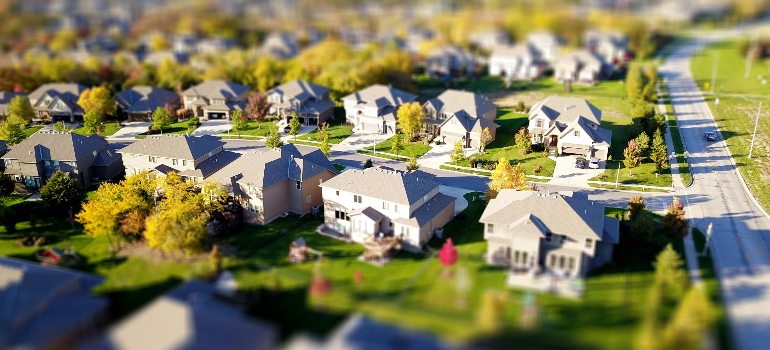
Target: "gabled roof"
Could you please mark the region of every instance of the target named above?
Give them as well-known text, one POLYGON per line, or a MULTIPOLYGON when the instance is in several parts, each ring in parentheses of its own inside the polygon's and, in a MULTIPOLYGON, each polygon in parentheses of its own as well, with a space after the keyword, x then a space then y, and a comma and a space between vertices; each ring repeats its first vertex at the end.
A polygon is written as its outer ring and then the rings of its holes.
POLYGON ((94 161, 93 166, 108 166, 113 163, 117 161, 122 160, 122 156, 116 151, 108 147, 101 150, 97 155, 94 161))
POLYGON ((259 188, 267 188, 289 178, 295 181, 305 181, 323 172, 328 171, 337 174, 336 170, 332 164, 319 149, 301 151, 292 144, 287 144, 279 148, 243 153, 240 157, 212 175, 211 178, 219 181, 226 185, 237 183, 259 188))
POLYGON ((379 108, 387 106, 397 107, 405 103, 409 103, 415 101, 417 96, 413 94, 397 89, 379 84, 374 84, 364 89, 352 94, 346 96, 341 99, 344 101, 351 101, 355 102, 359 105, 372 106, 379 108))
POLYGON ((432 106, 440 113, 460 115, 460 114, 474 118, 480 118, 485 114, 492 110, 497 110, 497 106, 482 95, 470 92, 448 89, 437 97, 429 101, 432 106))
POLYGON ((456 198, 442 193, 438 193, 430 198, 413 212, 409 218, 400 217, 392 220, 397 223, 414 227, 423 227, 432 220, 440 213, 455 202, 456 198))
POLYGON ((412 205, 431 192, 439 187, 439 183, 414 173, 407 173, 385 170, 381 168, 371 168, 363 170, 349 170, 325 182, 319 186, 340 190, 399 204, 412 205))
POLYGON ((311 98, 318 100, 320 100, 329 92, 329 88, 307 82, 303 80, 295 80, 288 82, 271 89, 267 93, 268 95, 275 93, 287 97, 293 98, 303 102, 311 98))
POLYGON ((585 132, 589 136, 593 143, 605 143, 610 146, 611 142, 612 131, 602 128, 585 118, 581 116, 562 131, 560 138, 568 134, 576 128, 579 128, 585 132))
POLYGON ((151 113, 159 107, 164 108, 165 104, 178 101, 179 96, 172 91, 150 86, 137 86, 124 90, 115 95, 114 99, 126 112, 133 113, 151 113))
POLYGON ((185 170, 180 173, 181 176, 189 177, 206 178, 223 168, 240 157, 240 154, 228 150, 224 150, 210 156, 211 157, 200 163, 193 169, 189 169, 185 170))
POLYGON ((6 159, 16 159, 21 162, 28 163, 36 163, 43 160, 68 161, 78 161, 84 157, 100 151, 107 146, 107 142, 96 134, 87 137, 78 134, 70 133, 42 132, 37 132, 18 144, 12 147, 10 151, 1 158, 6 159))
POLYGON ((561 39, 552 32, 544 31, 540 31, 538 32, 534 32, 527 35, 527 42, 528 42, 536 47, 542 48, 543 47, 552 47, 561 45, 561 39))
POLYGON ((211 98, 237 99, 237 98, 252 89, 248 87, 237 83, 220 80, 208 80, 192 87, 184 91, 181 95, 190 96, 190 95, 197 96, 203 96, 211 98))
POLYGON ((468 132, 477 132, 479 133, 485 128, 495 129, 498 126, 494 122, 488 119, 484 118, 474 118, 466 116, 464 113, 459 113, 450 118, 446 119, 441 125, 442 127, 447 124, 456 119, 464 129, 468 132))
POLYGON ((445 45, 431 51, 427 56, 426 59, 429 59, 445 57, 452 57, 457 59, 461 61, 473 61, 473 54, 469 51, 465 49, 455 45, 445 45))
POLYGON ((47 95, 53 97, 59 97, 63 100, 75 103, 78 99, 81 93, 87 89, 84 85, 72 83, 51 83, 47 84, 43 84, 31 93, 29 95, 30 100, 38 100, 47 95))
POLYGON ((8 349, 27 348, 31 349, 48 347, 57 340, 65 339, 74 332, 78 332, 80 328, 92 326, 93 319, 107 311, 108 303, 105 298, 92 296, 91 290, 103 282, 103 278, 62 268, 46 267, 38 264, 10 258, 0 257, 0 348, 8 349))
POLYGON ((543 114, 552 121, 558 121, 567 124, 575 121, 580 117, 584 117, 589 121, 597 124, 601 124, 601 110, 585 99, 572 97, 551 96, 533 105, 529 112, 530 118, 538 114, 543 114))
POLYGON ((126 154, 135 154, 177 159, 195 160, 218 148, 223 147, 225 143, 215 136, 206 135, 202 136, 174 135, 153 135, 137 141, 119 150, 119 153, 126 154))
POLYGON ((516 196, 508 196, 506 192, 517 191, 505 189, 499 193, 504 195, 491 200, 481 217, 480 222, 507 226, 509 234, 522 232, 521 225, 525 226, 526 233, 548 232, 570 236, 577 236, 602 240, 604 236, 604 205, 580 198, 570 197, 557 194, 548 194, 529 191, 520 191, 516 196), (526 227, 530 221, 536 228, 526 227))
POLYGON ((256 349, 260 350, 271 349, 275 344, 277 334, 275 329, 270 325, 250 318, 234 304, 228 303, 215 295, 215 286, 194 280, 183 284, 170 292, 156 299, 149 304, 112 327, 102 336, 96 340, 86 344, 85 349, 143 349, 152 344, 151 348, 166 349, 256 349))

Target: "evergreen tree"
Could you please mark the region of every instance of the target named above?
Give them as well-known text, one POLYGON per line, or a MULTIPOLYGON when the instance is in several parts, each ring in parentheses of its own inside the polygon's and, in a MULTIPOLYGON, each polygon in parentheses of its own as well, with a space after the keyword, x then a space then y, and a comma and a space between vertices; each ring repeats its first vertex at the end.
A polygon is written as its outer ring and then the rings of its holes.
POLYGON ((273 124, 270 127, 270 131, 267 137, 265 138, 264 142, 266 147, 271 148, 277 148, 283 145, 283 141, 280 138, 277 125, 273 124))
POLYGON ((524 155, 529 153, 531 149, 532 143, 532 139, 531 135, 525 127, 521 127, 515 135, 515 142, 520 154, 524 155))
POLYGON ((660 130, 656 130, 653 139, 650 155, 651 160, 655 163, 659 173, 663 169, 667 168, 669 164, 669 157, 667 151, 666 145, 661 135, 660 130))
POLYGON ((69 212, 74 213, 78 211, 82 202, 85 198, 85 193, 81 184, 66 173, 60 170, 56 170, 40 189, 40 196, 43 201, 50 210, 57 214, 62 215, 69 212))
POLYGON ((454 145, 454 146, 450 154, 450 158, 452 162, 456 165, 460 162, 465 159, 465 158, 463 150, 463 145, 461 141, 457 141, 454 145))
POLYGON ((626 79, 626 84, 627 96, 629 100, 634 100, 639 99, 641 95, 645 84, 643 75, 641 70, 639 66, 633 63, 628 69, 626 79))
POLYGON ((650 146, 650 139, 646 132, 641 132, 634 140, 636 141, 639 147, 640 151, 643 157, 645 155, 650 146))
POLYGON ((655 270, 654 281, 655 285, 659 287, 664 295, 668 297, 677 299, 681 297, 689 284, 688 274, 684 268, 684 263, 680 256, 669 243, 658 255, 655 262, 653 263, 655 270))

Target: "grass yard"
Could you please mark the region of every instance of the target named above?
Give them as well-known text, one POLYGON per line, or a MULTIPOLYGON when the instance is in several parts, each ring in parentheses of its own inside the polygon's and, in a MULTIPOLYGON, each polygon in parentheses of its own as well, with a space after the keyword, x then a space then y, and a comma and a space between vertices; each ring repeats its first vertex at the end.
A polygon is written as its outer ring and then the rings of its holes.
MULTIPOLYGON (((271 125, 275 125, 277 123, 274 121, 268 121, 260 123, 253 121, 249 120, 245 129, 239 133, 242 136, 256 136, 265 137, 269 134, 271 125)), ((230 129, 230 138, 238 138, 238 132, 230 129)), ((226 131, 225 133, 218 135, 219 136, 224 136, 228 135, 226 131)), ((283 134, 283 130, 279 130, 279 134, 283 134)))
MULTIPOLYGON (((334 107, 334 120, 328 120, 329 142, 333 144, 338 144, 351 135, 352 135, 352 128, 346 124, 345 126, 346 120, 345 112, 343 107, 334 107)), ((297 137, 297 140, 313 141, 317 141, 317 129, 316 129, 306 134, 297 137)))
POLYGON ((25 138, 27 138, 41 129, 44 126, 34 126, 26 128, 23 130, 25 134, 25 138))
MULTIPOLYGON (((477 154, 472 156, 479 160, 487 162, 497 161, 500 157, 505 157, 513 164, 521 164, 526 174, 533 175, 552 176, 555 165, 554 161, 546 157, 540 152, 532 152, 525 155, 521 155, 515 145, 515 133, 522 127, 527 125, 528 118, 527 114, 513 112, 510 108, 500 108, 498 111, 498 118, 494 121, 501 126, 496 130, 495 140, 488 145, 485 150, 485 154, 477 154), (543 168, 539 173, 535 174, 534 169, 539 165, 543 168)), ((457 165, 469 167, 471 162, 467 159, 457 164, 457 165)), ((449 166, 454 164, 447 163, 449 166)))
POLYGON ((394 159, 403 158, 407 159, 414 155, 419 158, 430 150, 431 146, 426 144, 422 141, 409 142, 404 135, 401 135, 402 139, 403 149, 396 154, 391 148, 391 140, 395 135, 377 144, 376 146, 369 146, 362 149, 370 151, 368 152, 360 150, 358 153, 368 154, 375 150, 377 155, 380 156, 380 153, 386 153, 383 156, 391 155, 393 157, 387 157, 394 159))
MULTIPOLYGON (((120 123, 116 122, 108 122, 104 124, 104 129, 100 136, 104 137, 110 136, 115 133, 121 128, 120 123)), ((90 134, 86 132, 85 127, 82 126, 72 130, 72 132, 78 134, 85 136, 90 136, 90 134)))
POLYGON ((705 98, 714 117, 717 125, 749 189, 765 210, 770 210, 770 191, 766 191, 766 183, 770 182, 770 121, 770 110, 770 96, 766 92, 768 86, 762 83, 762 79, 768 79, 768 71, 764 62, 753 62, 748 79, 744 77, 745 61, 737 51, 737 41, 726 41, 707 46, 699 55, 693 57, 691 64, 691 72, 704 93, 711 90, 705 88, 704 83, 710 82, 713 66, 714 54, 719 52, 720 58, 714 95, 706 95, 705 98), (756 134, 756 138, 751 160, 748 155, 757 115, 757 110, 760 100, 763 104, 756 134), (721 95, 724 94, 751 94, 745 98, 734 96, 721 95), (715 97, 719 97, 719 105, 715 106, 715 97))

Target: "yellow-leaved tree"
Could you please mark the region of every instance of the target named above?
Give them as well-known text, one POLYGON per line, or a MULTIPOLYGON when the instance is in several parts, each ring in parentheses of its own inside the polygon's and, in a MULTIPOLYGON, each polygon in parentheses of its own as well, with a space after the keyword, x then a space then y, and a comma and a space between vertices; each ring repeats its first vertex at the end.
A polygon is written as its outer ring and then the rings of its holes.
POLYGON ((425 116, 424 111, 419 102, 404 103, 398 110, 397 115, 397 126, 407 137, 408 141, 410 141, 414 138, 414 134, 422 128, 425 122, 425 116))
POLYGON ((526 181, 526 176, 519 164, 512 166, 506 158, 502 157, 499 159, 495 170, 493 170, 490 176, 490 182, 488 185, 488 189, 486 199, 490 200, 496 197, 501 190, 506 189, 527 190, 529 186, 526 181))

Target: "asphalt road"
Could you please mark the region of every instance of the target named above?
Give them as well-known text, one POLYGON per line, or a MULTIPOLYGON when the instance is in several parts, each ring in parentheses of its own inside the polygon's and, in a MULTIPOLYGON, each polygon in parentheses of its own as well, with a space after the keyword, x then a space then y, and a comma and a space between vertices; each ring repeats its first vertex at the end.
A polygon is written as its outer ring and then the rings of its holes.
POLYGON ((694 183, 682 196, 688 205, 686 209, 695 224, 704 232, 713 223, 711 245, 729 318, 735 347, 741 349, 761 349, 770 347, 770 289, 770 220, 758 207, 744 186, 730 154, 720 134, 714 142, 704 140, 703 132, 717 130, 713 117, 690 73, 690 56, 714 38, 694 40, 673 52, 659 68, 659 72, 667 81, 673 106, 690 160, 694 183))

